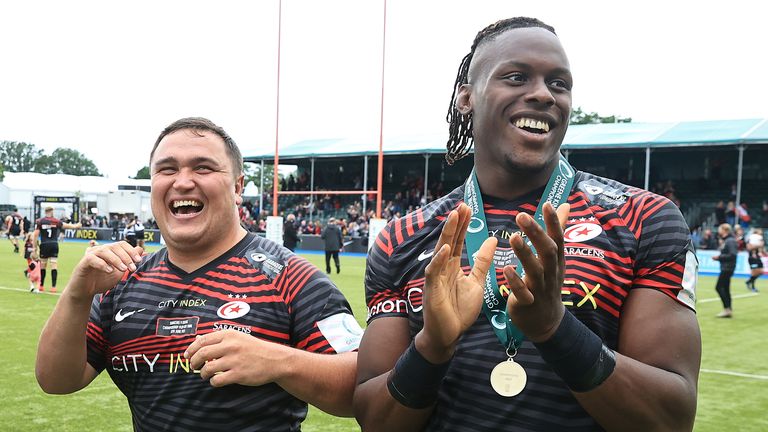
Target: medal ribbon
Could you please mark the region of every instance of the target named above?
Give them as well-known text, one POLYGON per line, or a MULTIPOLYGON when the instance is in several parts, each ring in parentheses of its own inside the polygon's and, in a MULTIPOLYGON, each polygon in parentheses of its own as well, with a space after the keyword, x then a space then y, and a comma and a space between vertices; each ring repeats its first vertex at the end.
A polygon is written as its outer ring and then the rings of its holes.
MULTIPOLYGON (((484 285, 484 295, 483 312, 488 319, 497 337, 504 347, 508 348, 512 347, 517 348, 524 338, 522 332, 513 325, 506 312, 507 300, 501 295, 496 278, 495 266, 492 260, 484 285)), ((474 258, 483 242, 488 238, 488 230, 479 186, 474 167, 465 185, 464 201, 469 207, 472 214, 465 239, 468 260, 470 267, 474 266, 474 258)), ((545 227, 542 211, 543 205, 547 202, 551 203, 555 209, 561 204, 567 200, 573 185, 575 173, 572 167, 561 154, 558 165, 554 170, 541 197, 539 204, 532 218, 543 228, 545 227)), ((522 264, 519 263, 516 269, 517 274, 522 278, 525 274, 522 264)), ((529 248, 536 254, 535 248, 527 235, 524 239, 529 248)))

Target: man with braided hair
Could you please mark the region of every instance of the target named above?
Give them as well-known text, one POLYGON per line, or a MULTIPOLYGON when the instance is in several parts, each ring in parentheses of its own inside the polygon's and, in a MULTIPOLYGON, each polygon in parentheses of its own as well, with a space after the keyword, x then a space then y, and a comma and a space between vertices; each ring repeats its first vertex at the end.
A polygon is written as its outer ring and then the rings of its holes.
POLYGON ((499 431, 692 430, 695 414, 701 350, 700 334, 693 306, 697 266, 687 226, 675 205, 661 196, 574 169, 559 153, 570 117, 573 80, 565 52, 553 28, 533 18, 512 18, 495 23, 478 33, 469 54, 462 60, 448 113, 450 133, 446 158, 450 164, 469 154, 475 142, 474 167, 466 183, 444 197, 388 225, 377 238, 368 259, 365 280, 369 322, 359 352, 355 404, 357 421, 368 431, 499 431))

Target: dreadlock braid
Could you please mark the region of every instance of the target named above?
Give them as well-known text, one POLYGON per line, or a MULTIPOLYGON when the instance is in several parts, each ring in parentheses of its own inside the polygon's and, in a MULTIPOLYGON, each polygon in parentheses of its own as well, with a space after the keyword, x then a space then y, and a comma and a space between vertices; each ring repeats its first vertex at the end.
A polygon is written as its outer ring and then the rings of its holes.
POLYGON ((459 66, 446 118, 449 125, 449 138, 447 144, 447 152, 445 156, 446 161, 450 165, 468 155, 472 149, 473 141, 473 135, 472 128, 473 124, 471 112, 465 115, 459 112, 456 105, 458 93, 461 86, 468 83, 468 75, 471 63, 477 47, 482 43, 493 40, 496 36, 510 29, 538 27, 543 28, 555 34, 554 28, 534 18, 524 17, 515 17, 496 22, 486 27, 477 34, 472 44, 470 52, 463 58, 459 66))

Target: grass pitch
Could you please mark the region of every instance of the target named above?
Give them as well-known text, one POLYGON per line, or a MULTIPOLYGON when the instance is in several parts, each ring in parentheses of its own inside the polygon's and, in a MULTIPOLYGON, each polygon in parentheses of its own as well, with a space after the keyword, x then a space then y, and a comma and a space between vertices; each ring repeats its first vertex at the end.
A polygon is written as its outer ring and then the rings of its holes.
MULTIPOLYGON (((46 395, 38 387, 34 377, 34 359, 39 334, 58 297, 50 294, 33 295, 26 291, 28 284, 22 273, 25 263, 22 257, 12 253, 11 243, 3 238, 0 244, 0 364, 3 372, 0 376, 0 431, 132 431, 131 420, 127 402, 105 373, 88 387, 76 394, 61 396, 46 395)), ((759 280, 757 286, 767 292, 755 296, 746 291, 743 279, 734 278, 732 285, 735 318, 727 320, 714 318, 721 307, 714 290, 715 278, 700 277, 698 289, 698 316, 703 336, 702 370, 699 381, 699 402, 695 432, 717 432, 728 430, 744 432, 768 430, 768 416, 764 413, 768 403, 768 353, 764 345, 766 330, 764 312, 768 307, 768 279, 759 280)), ((350 302, 358 320, 362 323, 365 317, 363 282, 364 258, 341 255, 342 273, 330 275, 350 302)), ((343 432, 360 430, 354 420, 333 417, 311 407, 302 430, 310 432, 343 432)), ((59 291, 65 286, 72 269, 85 249, 86 243, 67 242, 62 244, 59 263, 59 291)), ((305 258, 324 269, 323 255, 307 254, 305 258)))

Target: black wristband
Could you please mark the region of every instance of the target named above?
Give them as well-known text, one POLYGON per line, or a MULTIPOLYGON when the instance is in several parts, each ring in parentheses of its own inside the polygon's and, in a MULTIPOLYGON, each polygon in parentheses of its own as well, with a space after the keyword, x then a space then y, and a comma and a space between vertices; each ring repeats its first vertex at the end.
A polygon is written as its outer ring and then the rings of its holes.
POLYGON ((558 328, 552 337, 544 342, 534 344, 543 358, 572 391, 579 392, 585 392, 596 388, 610 376, 615 367, 615 353, 603 344, 601 339, 567 310, 558 328))
POLYGON ((418 351, 413 341, 408 348, 400 357, 387 379, 387 387, 391 396, 401 404, 409 408, 416 409, 428 408, 436 402, 439 389, 450 365, 450 361, 443 364, 434 364, 425 359, 418 351))

